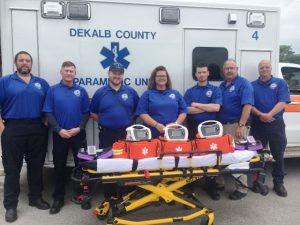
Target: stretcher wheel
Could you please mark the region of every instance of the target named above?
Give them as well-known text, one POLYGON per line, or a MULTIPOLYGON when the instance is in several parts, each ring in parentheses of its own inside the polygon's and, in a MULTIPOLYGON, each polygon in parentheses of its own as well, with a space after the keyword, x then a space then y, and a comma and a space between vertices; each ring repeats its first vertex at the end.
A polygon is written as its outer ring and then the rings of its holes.
POLYGON ((87 210, 91 208, 91 203, 92 202, 89 201, 81 203, 81 208, 85 210, 87 210))
POLYGON ((200 225, 208 225, 209 221, 209 220, 208 216, 204 215, 206 216, 199 217, 201 218, 200 225))

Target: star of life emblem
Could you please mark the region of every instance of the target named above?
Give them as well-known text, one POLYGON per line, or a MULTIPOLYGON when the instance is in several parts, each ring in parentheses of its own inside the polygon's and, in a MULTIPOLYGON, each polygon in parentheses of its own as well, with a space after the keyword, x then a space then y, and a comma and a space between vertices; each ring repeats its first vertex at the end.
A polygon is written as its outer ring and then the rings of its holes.
POLYGON ((175 152, 182 152, 183 151, 182 147, 178 146, 178 148, 177 146, 175 150, 177 151, 175 152))
POLYGON ((210 145, 210 149, 213 150, 217 150, 218 149, 218 145, 215 143, 211 143, 210 145))
POLYGON ((144 147, 142 150, 142 154, 145 156, 149 154, 149 152, 148 148, 144 147))

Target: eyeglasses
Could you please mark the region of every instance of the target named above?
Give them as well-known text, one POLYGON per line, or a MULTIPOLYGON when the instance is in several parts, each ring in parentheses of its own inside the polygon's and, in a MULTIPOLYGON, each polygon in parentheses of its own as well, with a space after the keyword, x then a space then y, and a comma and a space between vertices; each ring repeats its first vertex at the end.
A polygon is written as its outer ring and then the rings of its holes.
POLYGON ((167 76, 165 75, 156 75, 155 79, 156 78, 167 78, 167 76))

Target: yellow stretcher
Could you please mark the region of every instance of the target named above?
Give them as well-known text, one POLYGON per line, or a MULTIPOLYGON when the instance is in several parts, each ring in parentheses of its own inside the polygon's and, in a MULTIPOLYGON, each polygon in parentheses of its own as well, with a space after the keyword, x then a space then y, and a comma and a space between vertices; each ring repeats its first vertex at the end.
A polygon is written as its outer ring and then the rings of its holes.
POLYGON ((214 211, 202 205, 195 197, 194 193, 190 193, 183 189, 188 185, 204 177, 217 176, 221 174, 250 174, 259 173, 264 171, 262 167, 261 158, 257 155, 250 160, 250 169, 234 169, 236 170, 225 169, 220 165, 222 154, 218 151, 214 151, 217 155, 217 164, 211 168, 177 168, 170 170, 148 171, 141 171, 121 173, 105 174, 98 174, 97 170, 89 168, 90 163, 86 165, 82 164, 82 169, 84 173, 89 174, 85 177, 85 182, 97 180, 105 184, 112 183, 122 186, 133 186, 136 188, 126 195, 111 199, 110 201, 105 201, 98 207, 94 210, 94 214, 100 219, 108 218, 107 225, 119 224, 130 225, 146 225, 171 223, 181 221, 188 221, 199 217, 201 225, 212 225, 214 221, 214 211), (152 203, 158 202, 164 202, 167 204, 177 203, 181 204, 186 208, 194 211, 188 215, 138 221, 127 220, 121 218, 122 216, 152 203))

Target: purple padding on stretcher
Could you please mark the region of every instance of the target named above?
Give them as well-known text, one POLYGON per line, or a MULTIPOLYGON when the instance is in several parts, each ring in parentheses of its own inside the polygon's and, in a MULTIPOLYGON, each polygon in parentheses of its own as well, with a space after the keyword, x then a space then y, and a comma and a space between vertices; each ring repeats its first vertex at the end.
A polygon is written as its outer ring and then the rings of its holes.
POLYGON ((79 160, 80 159, 88 161, 94 160, 94 156, 93 155, 89 155, 86 153, 82 153, 78 152, 77 156, 79 160))
POLYGON ((110 151, 108 151, 99 155, 98 157, 97 155, 97 159, 104 159, 111 158, 113 154, 111 149, 110 151))
POLYGON ((77 155, 78 159, 89 161, 99 159, 104 159, 111 158, 112 156, 112 150, 99 154, 95 155, 97 156, 93 155, 89 155, 86 153, 81 153, 79 151, 77 155))
POLYGON ((248 143, 244 144, 236 144, 235 149, 236 150, 243 150, 256 151, 261 150, 263 149, 263 145, 259 142, 257 142, 257 143, 253 145, 248 143))

